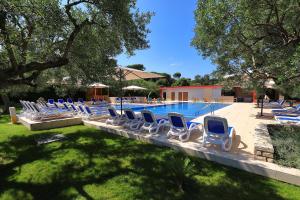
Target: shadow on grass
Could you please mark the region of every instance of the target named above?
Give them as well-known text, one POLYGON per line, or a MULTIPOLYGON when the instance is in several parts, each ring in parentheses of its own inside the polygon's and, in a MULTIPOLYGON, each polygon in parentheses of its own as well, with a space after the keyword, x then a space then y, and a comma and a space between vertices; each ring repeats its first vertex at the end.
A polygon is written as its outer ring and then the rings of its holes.
POLYGON ((111 198, 118 199, 218 199, 257 199, 282 199, 276 193, 276 189, 269 184, 265 178, 195 158, 189 158, 168 148, 160 147, 109 134, 93 129, 87 129, 66 134, 67 140, 37 146, 34 139, 50 134, 64 134, 63 130, 46 132, 25 136, 14 136, 0 144, 1 151, 5 152, 7 162, 0 163, 0 187, 4 195, 23 195, 23 200, 31 196, 36 199, 66 199, 82 197, 89 199, 107 199, 111 198))

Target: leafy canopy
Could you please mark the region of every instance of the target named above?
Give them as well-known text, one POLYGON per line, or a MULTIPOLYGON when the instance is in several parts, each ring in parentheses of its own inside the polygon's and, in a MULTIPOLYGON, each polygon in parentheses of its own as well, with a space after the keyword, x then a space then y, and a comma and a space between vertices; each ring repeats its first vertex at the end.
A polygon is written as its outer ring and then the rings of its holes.
POLYGON ((192 44, 202 55, 209 58, 218 65, 218 71, 224 75, 234 74, 238 77, 242 77, 246 74, 250 77, 252 81, 260 84, 269 78, 273 78, 277 85, 282 86, 293 87, 299 81, 300 73, 300 25, 300 5, 298 1, 290 0, 259 0, 255 1, 251 0, 243 0, 239 1, 231 0, 222 1, 208 0, 199 0, 195 15, 196 20, 195 35, 193 39, 192 44))
POLYGON ((129 65, 126 67, 139 70, 144 71, 146 69, 143 64, 131 64, 133 65, 129 65))
POLYGON ((136 7, 136 0, 68 0, 64 1, 56 0, 1 0, 0 7, 0 88, 18 84, 35 85, 37 80, 40 79, 45 82, 48 79, 68 76, 75 82, 79 80, 89 82, 93 80, 99 80, 112 73, 112 68, 117 64, 113 58, 124 51, 131 56, 136 49, 143 49, 148 47, 148 42, 146 37, 149 32, 146 26, 149 23, 152 13, 141 13, 136 7))

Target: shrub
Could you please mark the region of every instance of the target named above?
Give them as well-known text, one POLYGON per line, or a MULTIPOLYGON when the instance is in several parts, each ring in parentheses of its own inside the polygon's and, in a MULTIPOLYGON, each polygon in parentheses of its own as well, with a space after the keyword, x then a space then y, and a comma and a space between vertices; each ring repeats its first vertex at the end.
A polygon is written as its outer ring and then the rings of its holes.
POLYGON ((274 159, 275 163, 289 167, 297 168, 300 169, 300 127, 294 126, 269 125, 268 128, 272 141, 272 143, 274 147, 274 159))

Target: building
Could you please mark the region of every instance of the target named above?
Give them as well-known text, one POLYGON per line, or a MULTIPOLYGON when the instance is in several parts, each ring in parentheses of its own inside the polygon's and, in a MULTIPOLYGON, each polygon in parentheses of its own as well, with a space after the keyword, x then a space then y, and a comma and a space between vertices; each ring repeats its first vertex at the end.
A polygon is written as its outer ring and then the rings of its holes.
POLYGON ((204 101, 202 100, 207 101, 217 100, 221 98, 221 96, 222 86, 218 85, 209 85, 205 86, 181 86, 165 87, 161 87, 160 89, 160 93, 161 97, 168 101, 204 101))

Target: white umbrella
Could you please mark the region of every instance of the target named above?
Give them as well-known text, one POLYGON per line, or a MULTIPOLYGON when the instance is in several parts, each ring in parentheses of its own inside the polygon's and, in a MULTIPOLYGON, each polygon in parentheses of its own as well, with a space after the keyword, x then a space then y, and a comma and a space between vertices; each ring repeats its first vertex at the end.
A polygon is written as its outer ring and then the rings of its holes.
POLYGON ((124 90, 146 90, 146 88, 141 87, 133 85, 129 86, 122 88, 124 90))
POLYGON ((101 83, 92 83, 94 84, 91 84, 87 87, 94 88, 108 88, 110 87, 101 83))

